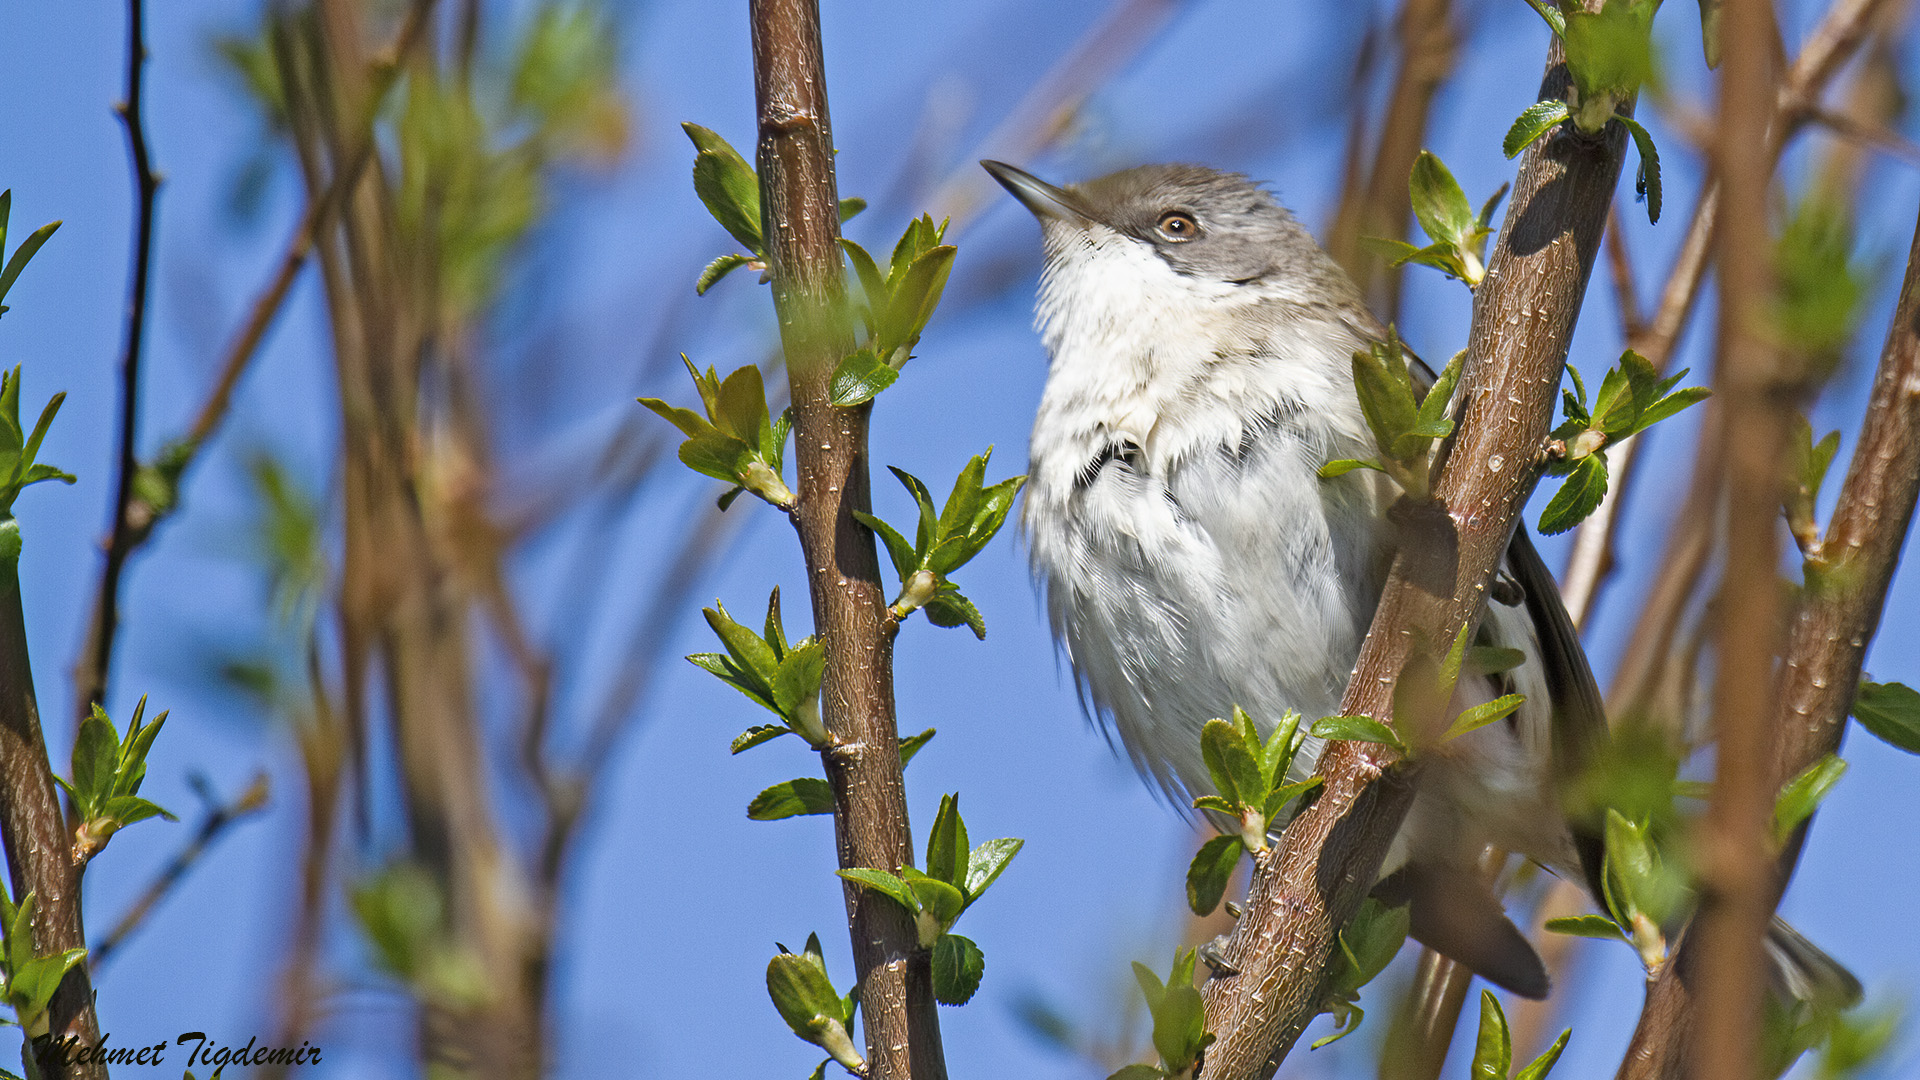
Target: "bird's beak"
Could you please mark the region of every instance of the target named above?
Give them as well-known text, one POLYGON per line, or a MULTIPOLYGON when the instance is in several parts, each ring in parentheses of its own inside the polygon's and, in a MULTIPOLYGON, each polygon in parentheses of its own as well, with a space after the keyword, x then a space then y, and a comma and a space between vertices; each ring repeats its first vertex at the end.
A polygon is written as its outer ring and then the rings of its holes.
POLYGON ((1017 167, 993 160, 983 160, 979 163, 1004 187, 1041 221, 1052 219, 1083 227, 1096 221, 1080 198, 1071 192, 1046 182, 1017 167))

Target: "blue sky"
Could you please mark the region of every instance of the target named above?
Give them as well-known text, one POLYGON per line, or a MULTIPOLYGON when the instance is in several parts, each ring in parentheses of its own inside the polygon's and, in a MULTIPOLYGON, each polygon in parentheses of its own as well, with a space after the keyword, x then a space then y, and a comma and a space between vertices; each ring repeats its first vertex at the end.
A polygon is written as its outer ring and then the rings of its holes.
MULTIPOLYGON (((830 829, 823 819, 749 823, 743 806, 763 786, 816 768, 796 742, 729 758, 725 745, 757 709, 701 672, 674 661, 623 742, 570 876, 555 1007, 561 1073, 570 1077, 806 1075, 819 1055, 787 1033, 763 995, 766 956, 819 931, 836 980, 851 977, 830 829)), ((961 928, 987 952, 987 978, 976 1003, 943 1014, 955 1075, 1081 1078, 1092 1069, 1033 1041, 1014 1019, 1014 1002, 1038 993, 1097 1029, 1121 1014, 1128 959, 1166 966, 1193 829, 1149 794, 1082 716, 1010 531, 958 576, 989 622, 986 642, 914 621, 900 637, 898 689, 902 730, 941 730, 908 772, 910 807, 924 828, 943 792, 960 790, 974 836, 1024 836, 1027 848, 961 928)), ((197 807, 184 778, 196 769, 230 793, 261 768, 275 779, 275 811, 232 832, 103 975, 99 1008, 117 1042, 146 1043, 196 1029, 233 1043, 266 1033, 297 866, 301 784, 286 734, 213 686, 205 658, 263 627, 262 587, 233 532, 245 519, 244 453, 269 446, 315 486, 326 482, 334 437, 326 334, 314 279, 302 281, 176 517, 132 569, 111 711, 123 717, 141 692, 174 715, 153 760, 148 794, 181 812, 197 807)), ((694 302, 693 275, 729 243, 691 194, 682 119, 749 144, 753 111, 744 6, 682 2, 622 6, 623 78, 637 117, 635 150, 616 172, 566 181, 560 212, 521 271, 539 303, 494 328, 502 355, 546 353, 514 370, 541 393, 502 436, 518 460, 541 462, 608 437, 645 392, 686 399, 675 352, 726 370, 762 356, 774 325, 764 292, 741 275, 694 302)), ((24 363, 30 408, 59 388, 70 395, 42 456, 82 478, 22 498, 24 592, 43 712, 63 747, 70 683, 105 521, 131 201, 123 136, 109 108, 120 96, 124 10, 103 0, 15 0, 0 20, 0 184, 13 188, 15 234, 54 217, 66 222, 15 290, 0 336, 0 363, 24 363)), ((1151 160, 1198 160, 1263 178, 1317 232, 1335 202, 1356 18, 1334 6, 1193 0, 1092 101, 1065 147, 1028 165, 1061 181, 1151 160)), ((276 172, 256 224, 235 224, 228 195, 261 132, 205 47, 208 35, 250 25, 251 2, 152 5, 149 125, 163 188, 142 453, 183 428, 298 213, 291 175, 276 172)), ((848 232, 870 246, 889 242, 926 196, 899 168, 917 139, 935 176, 1002 151, 981 140, 1095 20, 1096 6, 1055 0, 917 6, 848 0, 827 5, 827 55, 842 191, 875 199, 848 232)), ((1046 363, 1028 322, 1038 239, 1026 212, 1002 197, 964 231, 948 299, 914 362, 874 413, 873 454, 943 487, 969 455, 996 446, 992 477, 1019 470, 1046 363)), ((1920 968, 1911 823, 1920 818, 1914 761, 1864 737, 1848 739, 1852 770, 1824 810, 1784 913, 1877 988, 1910 988, 1920 968)), ((672 474, 626 519, 566 522, 524 556, 517 585, 541 635, 586 639, 560 707, 578 720, 614 676, 619 647, 688 512, 717 493, 708 481, 672 474), (582 548, 611 568, 599 603, 576 608, 557 571, 582 548)), ((1512 175, 1498 138, 1534 94, 1547 31, 1518 0, 1465 3, 1461 74, 1440 94, 1431 142, 1476 200, 1512 175)), ((1596 616, 1588 642, 1603 685, 1633 620, 1632 590, 1650 573, 1690 467, 1691 417, 1659 432, 1631 500, 1620 576, 1596 616)), ((1846 431, 1845 462, 1920 195, 1912 170, 1876 160, 1865 186, 1861 245, 1888 265, 1848 371, 1814 410, 1816 428, 1846 431)), ((364 969, 355 943, 341 934, 330 952, 342 979, 317 1076, 402 1077, 409 1032, 397 995, 364 969)), ((1639 972, 1627 949, 1592 946, 1568 1019, 1576 1031, 1561 1075, 1610 1072, 1639 1006, 1639 972)), ((753 611, 773 585, 805 595, 792 533, 767 508, 742 500, 740 540, 694 595, 753 611)), ((188 827, 149 823, 121 837, 88 874, 88 914, 97 934, 184 839, 188 827)), ((1667 220, 1623 214, 1647 293, 1662 278, 1699 185, 1699 162, 1654 118, 1667 157, 1667 220)), ((1458 284, 1416 271, 1401 329, 1419 352, 1446 356, 1464 339, 1468 309, 1458 284)), ((1899 576, 1868 667, 1877 679, 1920 682, 1919 585, 1899 576)), ((1707 102, 1691 6, 1671 5, 1660 30, 1678 94, 1707 102)), ((1605 366, 1622 347, 1610 292, 1597 275, 1573 353, 1583 367, 1605 366)), ((1360 1072, 1366 1047, 1362 1037, 1290 1064, 1288 1074, 1360 1072)), ((1679 361, 1705 373, 1711 309, 1696 317, 1679 361)), ((711 647, 690 606, 668 653, 711 647)), ((874 483, 882 516, 902 517, 907 498, 884 474, 874 483)), ((1793 42, 1818 12, 1802 3, 1784 16, 1793 42)))

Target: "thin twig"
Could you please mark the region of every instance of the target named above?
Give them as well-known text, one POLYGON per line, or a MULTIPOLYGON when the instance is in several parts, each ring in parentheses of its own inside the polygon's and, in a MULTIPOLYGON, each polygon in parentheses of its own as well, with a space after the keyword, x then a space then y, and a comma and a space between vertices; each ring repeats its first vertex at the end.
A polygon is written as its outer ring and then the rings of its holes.
POLYGON ((130 549, 128 511, 134 497, 137 470, 136 449, 140 370, 145 335, 156 198, 160 180, 152 170, 143 117, 143 77, 146 58, 143 0, 129 0, 129 36, 125 100, 115 108, 126 130, 135 183, 135 202, 132 281, 126 316, 120 376, 120 405, 116 437, 116 475, 109 536, 100 583, 100 633, 91 636, 76 703, 81 716, 94 704, 103 703, 117 619, 120 576, 130 549), (86 678, 88 672, 98 672, 98 677, 86 678))
POLYGON ((1920 164, 1920 146, 1892 131, 1883 124, 1869 123, 1841 111, 1815 106, 1805 111, 1807 118, 1843 137, 1857 141, 1908 164, 1920 164))
POLYGON ((133 933, 137 931, 148 916, 228 828, 266 808, 269 788, 267 774, 261 773, 255 776, 246 789, 232 800, 224 803, 209 798, 209 810, 192 838, 148 885, 114 926, 89 952, 89 965, 96 974, 133 933))
MULTIPOLYGON (((138 120, 138 71, 130 73, 128 103, 122 107, 143 192, 133 301, 130 306, 127 351, 122 367, 122 402, 116 499, 100 577, 97 582, 86 641, 74 670, 76 722, 84 718, 92 704, 105 701, 118 628, 120 583, 129 559, 151 536, 156 525, 179 504, 151 505, 134 482, 140 467, 134 457, 139 362, 152 226, 152 197, 145 144, 138 120)), ((272 277, 250 307, 248 317, 230 346, 215 382, 184 438, 170 445, 175 459, 167 463, 176 492, 185 472, 228 414, 234 389, 255 355, 311 252, 314 239, 327 224, 370 161, 376 149, 369 129, 344 170, 306 208, 272 277)), ((414 0, 388 53, 375 62, 375 103, 398 74, 395 59, 411 50, 425 32, 435 0, 414 0)))

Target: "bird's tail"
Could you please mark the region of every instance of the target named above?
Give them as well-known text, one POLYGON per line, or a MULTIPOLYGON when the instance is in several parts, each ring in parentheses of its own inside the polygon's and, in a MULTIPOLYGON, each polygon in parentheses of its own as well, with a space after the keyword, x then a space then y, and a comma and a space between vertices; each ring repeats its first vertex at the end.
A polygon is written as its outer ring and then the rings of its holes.
POLYGON ((1766 941, 1770 982, 1774 991, 1787 1001, 1806 1002, 1823 1011, 1842 1011, 1859 1003, 1863 996, 1863 985, 1850 971, 1776 915, 1771 923, 1766 941))

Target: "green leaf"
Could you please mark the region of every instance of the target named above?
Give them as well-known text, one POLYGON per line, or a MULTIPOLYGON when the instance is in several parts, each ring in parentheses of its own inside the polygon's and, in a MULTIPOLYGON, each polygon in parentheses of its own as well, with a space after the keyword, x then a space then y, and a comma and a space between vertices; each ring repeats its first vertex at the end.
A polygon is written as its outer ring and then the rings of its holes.
POLYGON ((866 403, 897 381, 899 374, 897 370, 882 361, 869 349, 861 349, 845 357, 836 368, 831 378, 829 393, 832 404, 842 407, 851 407, 866 403))
POLYGON ((1286 803, 1319 787, 1323 782, 1321 777, 1314 776, 1297 782, 1280 784, 1271 791, 1263 808, 1263 812, 1270 824, 1277 820, 1286 803))
POLYGON ((766 403, 763 378, 758 368, 750 363, 727 375, 718 392, 718 408, 713 418, 715 425, 750 448, 759 446, 765 433, 770 428, 770 414, 766 403))
POLYGON ((889 465, 889 469, 914 498, 919 514, 914 547, 916 551, 923 553, 929 552, 937 538, 937 516, 929 489, 919 478, 896 467, 889 465))
POLYGON ((1851 710, 1856 720, 1872 734, 1891 745, 1911 754, 1920 754, 1920 693, 1899 682, 1879 683, 1864 681, 1859 685, 1851 710))
POLYGON ((810 638, 792 648, 778 664, 771 685, 771 695, 777 712, 790 720, 795 718, 805 702, 818 694, 824 668, 825 652, 823 643, 810 638))
POLYGON ((1570 530, 1590 515, 1603 499, 1607 488, 1608 477, 1605 459, 1596 454, 1580 459, 1542 513, 1537 527, 1542 535, 1555 535, 1570 530))
POLYGON ((1204 1031, 1204 1006, 1200 993, 1190 984, 1169 985, 1153 1018, 1153 1043, 1164 1064, 1177 1074, 1186 1071, 1211 1039, 1204 1031))
MULTIPOLYGON (((1589 102, 1604 103, 1610 114, 1614 103, 1630 97, 1653 73, 1649 38, 1650 24, 1658 0, 1610 0, 1597 13, 1576 8, 1565 13, 1566 27, 1563 36, 1568 67, 1577 88, 1584 109, 1589 102)), ((1596 132, 1598 124, 1586 128, 1596 132)))
POLYGON ((755 263, 754 257, 737 252, 718 256, 701 271, 696 281, 696 295, 702 295, 735 269, 755 263))
POLYGON ((834 804, 832 789, 826 780, 814 777, 803 777, 770 786, 762 791, 749 803, 747 815, 751 820, 769 821, 798 816, 833 814, 834 804))
POLYGON ((1597 914, 1586 914, 1577 916, 1548 919, 1543 926, 1548 932, 1579 937, 1630 941, 1629 935, 1609 917, 1597 914))
POLYGON ((1813 814, 1847 770, 1847 763, 1830 752, 1784 785, 1776 801, 1772 818, 1772 832, 1775 845, 1784 845, 1789 835, 1813 814))
POLYGON ((111 720, 98 704, 94 704, 89 715, 82 723, 72 754, 72 786, 79 796, 78 812, 83 819, 98 816, 99 807, 111 793, 112 782, 119 755, 119 740, 111 720))
POLYGON ((986 635, 983 618, 976 607, 951 584, 943 584, 940 591, 924 608, 928 620, 937 626, 946 627, 966 626, 973 631, 977 639, 984 640, 986 635))
POLYGON ((1635 431, 1644 430, 1698 402, 1708 398, 1713 394, 1710 389, 1703 387, 1690 387, 1674 393, 1650 405, 1641 414, 1635 431))
MULTIPOLYGON (((1263 776, 1270 787, 1283 781, 1286 775, 1298 743, 1298 730, 1301 720, 1300 713, 1288 708, 1262 747, 1260 764, 1263 776)), ((1236 713, 1241 715, 1236 705, 1236 713)))
POLYGON ((1410 924, 1410 909, 1405 905, 1390 907, 1369 896, 1339 937, 1341 952, 1334 958, 1329 985, 1338 992, 1352 993, 1369 983, 1391 962, 1406 940, 1410 924))
POLYGON ((1165 987, 1156 973, 1142 963, 1135 961, 1131 966, 1149 1009, 1150 1013, 1157 1012, 1165 993, 1165 987))
POLYGON ((1411 168, 1409 192, 1414 214, 1425 232, 1433 241, 1461 248, 1471 242, 1471 235, 1478 226, 1475 214, 1458 182, 1440 159, 1429 151, 1422 150, 1411 168))
POLYGON ((1317 475, 1323 479, 1331 479, 1345 474, 1356 469, 1366 469, 1385 472, 1385 468, 1376 459, 1334 459, 1327 462, 1317 470, 1317 475))
POLYGON ((1417 422, 1417 409, 1408 372, 1397 340, 1390 331, 1388 341, 1370 343, 1367 349, 1354 352, 1352 368, 1361 408, 1378 445, 1389 455, 1402 435, 1413 429, 1417 422))
POLYGON ((956 1006, 965 1004, 977 991, 984 973, 984 956, 976 944, 966 937, 948 933, 935 940, 932 951, 932 973, 934 998, 942 1004, 956 1006))
POLYGON ((926 874, 958 888, 963 886, 968 866, 968 857, 971 850, 964 822, 958 810, 958 794, 942 795, 938 812, 927 842, 926 861, 926 874))
POLYGON ((685 659, 711 673, 770 711, 779 712, 772 699, 770 689, 754 675, 745 671, 729 655, 712 653, 689 654, 685 659))
POLYGON ((698 473, 730 483, 737 483, 754 458, 753 450, 741 441, 717 432, 688 439, 680 445, 677 456, 683 464, 698 473))
POLYGON ((694 124, 684 123, 683 128, 698 150, 693 170, 694 189, 712 215, 740 244, 756 254, 764 250, 758 183, 753 169, 735 149, 716 133, 694 124))
POLYGON ((1475 1050, 1469 1074, 1474 1080, 1506 1080, 1511 1063, 1511 1041, 1507 1021, 1497 999, 1490 991, 1483 989, 1478 1033, 1475 1050))
POLYGON ((674 425, 691 439, 713 433, 716 429, 705 418, 690 410, 673 406, 658 398, 638 398, 639 402, 674 425))
POLYGON ((919 569, 919 557, 913 545, 887 523, 872 514, 856 510, 852 513, 859 522, 875 532, 887 549, 902 584, 919 569))
POLYGON ((730 754, 737 754, 783 735, 792 733, 791 729, 783 725, 756 725, 734 738, 730 746, 730 754))
POLYGON ((1528 4, 1544 19, 1555 37, 1563 37, 1566 30, 1565 16, 1556 4, 1549 0, 1527 0, 1528 4))
POLYGON ((1202 916, 1210 914, 1219 904, 1223 897, 1233 871, 1238 864, 1243 848, 1242 842, 1237 834, 1215 836, 1204 843, 1191 861, 1186 878, 1186 893, 1189 906, 1195 915, 1202 916))
POLYGON ((1164 1080, 1169 1074, 1158 1068, 1150 1065, 1136 1063, 1127 1065, 1110 1075, 1106 1080, 1164 1080))
POLYGON ((920 900, 906 882, 894 874, 870 868, 839 869, 836 874, 842 878, 892 898, 911 913, 918 914, 921 909, 920 900))
POLYGON ((916 735, 900 738, 900 754, 903 767, 910 762, 919 751, 937 732, 935 728, 929 728, 916 735))
POLYGON ((1466 354, 1465 350, 1459 350, 1443 369, 1419 406, 1417 415, 1419 428, 1442 438, 1451 433, 1453 424, 1446 418, 1446 411, 1462 373, 1466 354))
POLYGON ((1518 649, 1489 646, 1475 646, 1468 650, 1466 657, 1466 668, 1476 674, 1485 675, 1499 674, 1522 666, 1526 661, 1526 654, 1518 649))
POLYGON ((844 1021, 842 999, 832 986, 820 955, 817 936, 810 936, 807 951, 800 954, 783 951, 771 959, 767 971, 768 992, 776 1008, 796 1034, 814 1042, 825 1020, 844 1021))
POLYGON ((839 221, 843 224, 859 214, 867 208, 868 204, 864 198, 855 196, 839 199, 838 208, 839 221))
POLYGON ((1390 265, 1397 266, 1404 264, 1422 249, 1403 240, 1371 236, 1364 236, 1359 239, 1362 247, 1388 261, 1390 265))
POLYGON ((1516 120, 1505 137, 1502 147, 1505 157, 1512 159, 1551 129, 1569 118, 1568 105, 1563 101, 1540 101, 1527 108, 1516 120))
POLYGON ((1463 710, 1451 725, 1443 739, 1450 740, 1493 723, 1510 715, 1526 700, 1523 694, 1508 694, 1485 703, 1463 710))
MULTIPOLYGON (((15 250, 0 273, 0 301, 4 299, 23 270, 44 243, 60 226, 62 222, 54 221, 35 230, 15 250)), ((4 234, 0 234, 0 245, 4 245, 4 234)))
POLYGON ((1309 730, 1314 736, 1325 739, 1338 739, 1383 744, 1393 747, 1404 754, 1407 748, 1391 727, 1375 719, 1364 716, 1331 716, 1315 721, 1309 730))
POLYGON ((1201 733, 1202 758, 1221 797, 1236 805, 1257 804, 1266 796, 1266 787, 1259 764, 1236 725, 1216 719, 1207 721, 1201 733))
POLYGON ((903 869, 900 875, 918 899, 921 910, 933 916, 943 932, 956 921, 968 905, 967 898, 959 888, 945 881, 934 878, 908 867, 903 869))
POLYGON ((1662 194, 1660 166, 1657 150, 1651 136, 1640 122, 1629 116, 1620 114, 1616 117, 1626 126, 1632 137, 1640 158, 1640 171, 1637 186, 1638 193, 1645 198, 1650 222, 1657 223, 1662 209, 1662 194))
POLYGON ((1024 845, 1024 840, 1017 838, 1001 838, 983 842, 973 848, 969 855, 963 888, 970 902, 979 898, 1003 872, 1024 845))
POLYGON ((751 630, 734 620, 722 605, 717 602, 715 608, 702 610, 706 620, 734 660, 743 669, 758 677, 770 692, 771 682, 778 668, 778 661, 771 646, 751 630))
POLYGON ((101 808, 100 816, 115 821, 122 827, 156 816, 172 822, 178 822, 178 817, 154 803, 134 795, 120 795, 107 799, 101 808))
POLYGON ((1514 1080, 1544 1080, 1557 1062, 1568 1043, 1571 1033, 1571 1028, 1564 1030, 1551 1046, 1515 1075, 1514 1080))

